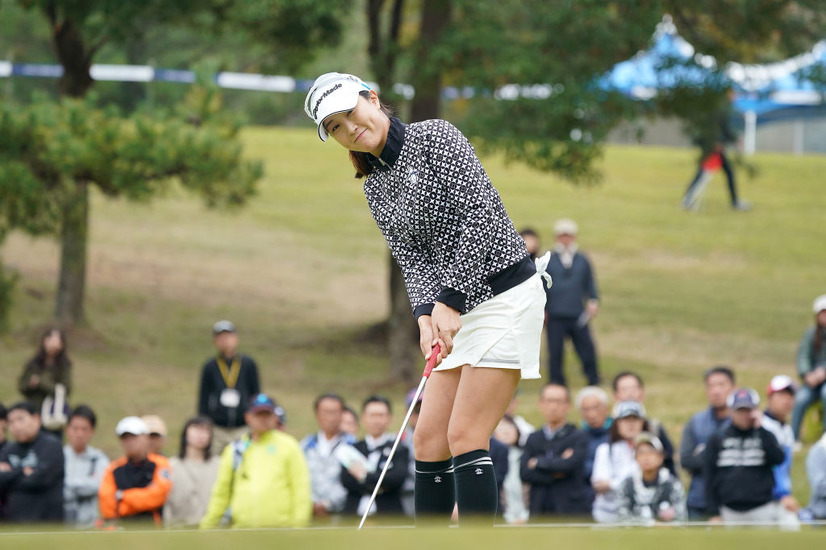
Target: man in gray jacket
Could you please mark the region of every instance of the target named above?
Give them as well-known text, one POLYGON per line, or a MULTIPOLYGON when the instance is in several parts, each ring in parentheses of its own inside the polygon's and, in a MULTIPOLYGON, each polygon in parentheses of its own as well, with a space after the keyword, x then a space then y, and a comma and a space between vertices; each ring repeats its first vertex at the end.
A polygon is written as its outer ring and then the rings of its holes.
POLYGON ((108 457, 100 450, 89 445, 96 426, 96 416, 92 409, 81 404, 70 413, 66 429, 68 444, 64 446, 65 469, 64 486, 64 513, 66 522, 81 527, 91 527, 99 517, 98 492, 105 471, 109 463, 108 457))

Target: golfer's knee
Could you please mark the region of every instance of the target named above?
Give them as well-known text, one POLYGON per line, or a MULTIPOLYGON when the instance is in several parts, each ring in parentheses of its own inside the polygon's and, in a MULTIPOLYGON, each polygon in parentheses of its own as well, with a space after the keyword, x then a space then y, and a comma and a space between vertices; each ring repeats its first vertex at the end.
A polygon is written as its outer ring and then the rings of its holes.
POLYGON ((487 449, 489 445, 489 437, 482 433, 465 427, 457 427, 449 426, 447 436, 448 445, 452 456, 456 456, 479 449, 487 449))
POLYGON ((417 429, 414 433, 414 451, 415 459, 420 461, 431 462, 445 460, 451 456, 448 443, 443 433, 441 434, 428 433, 427 431, 417 429))

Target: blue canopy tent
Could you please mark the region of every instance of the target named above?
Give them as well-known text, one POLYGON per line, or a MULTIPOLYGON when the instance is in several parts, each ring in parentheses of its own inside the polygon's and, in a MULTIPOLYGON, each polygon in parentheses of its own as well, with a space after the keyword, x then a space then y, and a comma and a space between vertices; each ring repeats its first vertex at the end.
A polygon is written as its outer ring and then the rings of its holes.
MULTIPOLYGON (((747 154, 754 153, 756 146, 756 131, 759 124, 826 116, 826 41, 821 41, 811 51, 777 63, 766 65, 743 65, 735 63, 728 64, 723 72, 728 80, 734 83, 737 91, 733 107, 744 116, 744 149, 747 154), (818 74, 825 82, 811 77, 818 74)), ((616 65, 600 79, 600 86, 620 91, 635 99, 647 100, 656 96, 658 90, 685 84, 705 85, 715 76, 716 59, 696 53, 693 47, 677 34, 674 26, 664 22, 656 32, 651 47, 616 65)))

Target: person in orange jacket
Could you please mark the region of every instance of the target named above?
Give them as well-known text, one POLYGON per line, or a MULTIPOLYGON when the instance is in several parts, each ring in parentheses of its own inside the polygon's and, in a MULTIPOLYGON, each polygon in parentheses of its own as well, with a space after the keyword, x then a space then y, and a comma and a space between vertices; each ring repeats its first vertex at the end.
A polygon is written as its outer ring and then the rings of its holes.
POLYGON ((166 457, 148 452, 148 439, 149 431, 145 422, 138 417, 132 416, 121 419, 116 428, 116 433, 120 439, 125 455, 110 464, 105 473, 98 493, 101 515, 104 520, 151 518, 157 526, 161 526, 161 511, 172 486, 169 463, 166 457))

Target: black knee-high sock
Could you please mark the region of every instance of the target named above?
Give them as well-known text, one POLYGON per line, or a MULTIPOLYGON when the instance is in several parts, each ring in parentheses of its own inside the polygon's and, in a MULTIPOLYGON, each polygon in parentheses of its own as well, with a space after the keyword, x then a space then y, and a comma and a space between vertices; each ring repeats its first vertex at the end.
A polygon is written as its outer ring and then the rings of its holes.
POLYGON ((416 519, 433 519, 444 518, 446 522, 450 520, 455 502, 455 491, 454 472, 452 458, 447 460, 434 462, 415 461, 415 477, 414 498, 416 519))
POLYGON ((453 461, 455 474, 456 492, 460 524, 470 520, 489 519, 492 523, 496 514, 498 503, 498 492, 492 460, 487 450, 479 449, 454 457, 453 461))

